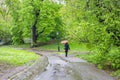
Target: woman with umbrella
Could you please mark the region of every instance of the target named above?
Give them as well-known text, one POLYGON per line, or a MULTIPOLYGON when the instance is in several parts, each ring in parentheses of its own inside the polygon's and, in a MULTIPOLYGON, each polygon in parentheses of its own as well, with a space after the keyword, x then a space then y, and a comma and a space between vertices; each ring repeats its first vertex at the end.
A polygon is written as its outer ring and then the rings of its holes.
POLYGON ((61 41, 62 44, 64 44, 65 56, 66 58, 68 54, 68 50, 70 50, 70 48, 67 40, 61 41))

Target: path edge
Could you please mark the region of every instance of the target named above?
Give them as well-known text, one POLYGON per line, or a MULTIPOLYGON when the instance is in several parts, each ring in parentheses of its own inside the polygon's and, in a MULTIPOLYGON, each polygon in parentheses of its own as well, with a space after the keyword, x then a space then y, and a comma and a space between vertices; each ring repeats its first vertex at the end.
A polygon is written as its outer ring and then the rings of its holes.
POLYGON ((33 79, 36 75, 41 73, 46 70, 46 66, 47 68, 49 61, 48 63, 48 58, 45 56, 41 56, 38 60, 26 69, 24 69, 24 70, 19 72, 12 76, 7 79, 8 80, 33 80, 33 79))

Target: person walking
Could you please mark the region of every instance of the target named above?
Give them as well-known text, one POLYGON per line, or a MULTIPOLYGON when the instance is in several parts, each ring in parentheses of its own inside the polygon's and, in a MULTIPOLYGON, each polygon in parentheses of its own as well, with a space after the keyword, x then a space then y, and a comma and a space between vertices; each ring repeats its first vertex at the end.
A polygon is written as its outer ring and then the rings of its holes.
POLYGON ((66 58, 68 54, 68 50, 70 50, 70 48, 68 43, 67 41, 64 45, 65 55, 66 58))

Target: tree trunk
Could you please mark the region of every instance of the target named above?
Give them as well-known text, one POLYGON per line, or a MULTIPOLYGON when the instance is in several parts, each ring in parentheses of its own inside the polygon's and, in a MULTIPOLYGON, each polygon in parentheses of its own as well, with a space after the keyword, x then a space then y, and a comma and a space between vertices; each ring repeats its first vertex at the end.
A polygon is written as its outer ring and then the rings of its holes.
POLYGON ((37 30, 36 26, 38 18, 40 14, 40 10, 37 10, 35 15, 36 17, 35 21, 32 27, 32 31, 31 29, 32 33, 32 37, 31 35, 32 39, 31 46, 32 48, 37 46, 37 30))
POLYGON ((36 43, 37 43, 36 30, 36 23, 34 23, 34 25, 32 27, 32 40, 31 47, 35 47, 36 43))

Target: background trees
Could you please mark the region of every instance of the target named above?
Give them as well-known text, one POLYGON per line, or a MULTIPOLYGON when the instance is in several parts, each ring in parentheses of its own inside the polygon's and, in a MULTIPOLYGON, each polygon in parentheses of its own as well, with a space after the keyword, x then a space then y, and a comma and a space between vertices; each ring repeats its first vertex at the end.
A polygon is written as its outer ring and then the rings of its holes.
POLYGON ((8 8, 5 3, 4 1, 0 1, 0 41, 5 41, 3 42, 8 43, 11 37, 10 36, 10 29, 9 31, 10 28, 11 23, 10 25, 11 22, 11 19, 8 8))
POLYGON ((117 63, 120 63, 118 60, 120 59, 120 56, 115 56, 120 54, 119 51, 119 46, 120 36, 119 38, 120 32, 120 7, 120 1, 118 0, 112 1, 114 0, 73 0, 66 0, 67 3, 61 11, 64 17, 62 19, 64 20, 65 24, 65 29, 67 33, 66 32, 67 37, 71 38, 72 40, 80 43, 81 42, 87 42, 89 47, 89 48, 93 48, 96 51, 92 59, 93 59, 93 62, 99 65, 99 67, 107 66, 106 67, 110 66, 112 68, 116 69, 120 69, 120 65, 117 63), (114 56, 114 59, 113 57, 114 56))
POLYGON ((60 8, 62 6, 55 3, 51 2, 48 0, 42 1, 44 0, 16 0, 12 1, 6 0, 6 4, 8 5, 9 9, 12 12, 10 12, 13 19, 13 22, 14 24, 11 29, 12 35, 12 39, 14 44, 19 44, 24 43, 24 38, 31 38, 32 40, 32 44, 31 46, 33 47, 37 45, 37 42, 43 41, 47 41, 54 37, 55 37, 56 33, 56 31, 59 31, 63 29, 59 26, 62 26, 62 22, 60 18, 60 14, 59 16, 58 12, 60 8))

